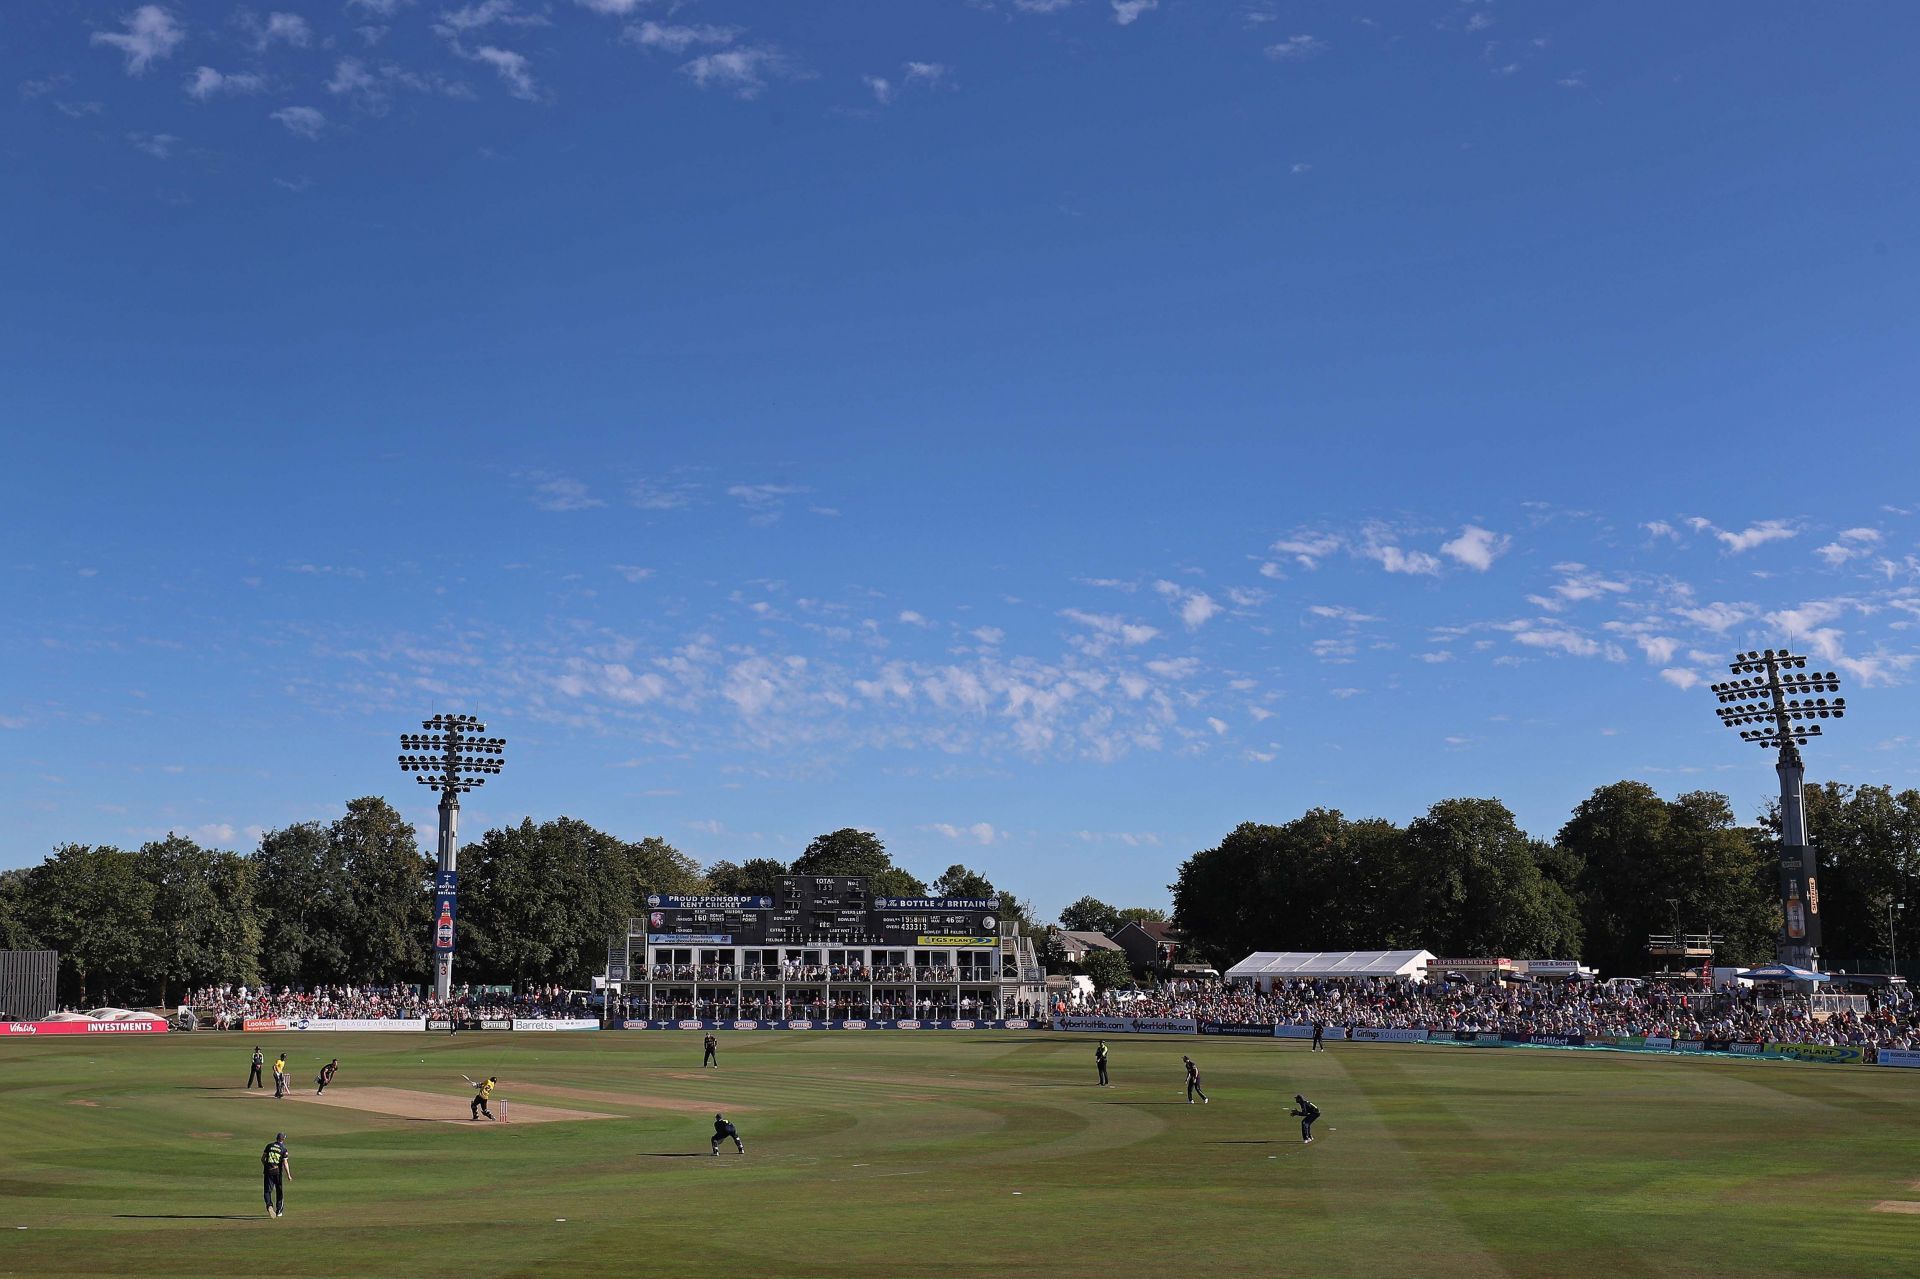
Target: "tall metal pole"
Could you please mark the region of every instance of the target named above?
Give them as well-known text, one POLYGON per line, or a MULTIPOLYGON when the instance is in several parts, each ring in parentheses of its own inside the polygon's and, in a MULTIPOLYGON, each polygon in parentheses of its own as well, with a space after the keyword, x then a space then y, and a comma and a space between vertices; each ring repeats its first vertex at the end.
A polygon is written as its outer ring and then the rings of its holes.
POLYGON ((1845 698, 1808 697, 1803 694, 1839 691, 1836 673, 1804 672, 1806 659, 1781 649, 1740 653, 1729 669, 1745 678, 1712 686, 1721 704, 1716 710, 1724 725, 1742 727, 1742 739, 1777 751, 1776 771, 1780 787, 1780 842, 1779 879, 1782 898, 1782 928, 1776 949, 1779 962, 1817 970, 1821 937, 1816 853, 1808 840, 1804 796, 1804 767, 1798 746, 1823 733, 1816 721, 1844 717, 1845 698))
POLYGON ((451 996, 455 943, 459 794, 484 784, 487 776, 501 772, 504 739, 482 737, 487 727, 475 717, 466 715, 438 715, 421 723, 427 733, 401 735, 402 750, 428 752, 421 754, 404 754, 399 757, 401 770, 418 774, 416 781, 440 792, 437 861, 430 942, 435 958, 434 983, 436 1000, 444 1004, 451 996))

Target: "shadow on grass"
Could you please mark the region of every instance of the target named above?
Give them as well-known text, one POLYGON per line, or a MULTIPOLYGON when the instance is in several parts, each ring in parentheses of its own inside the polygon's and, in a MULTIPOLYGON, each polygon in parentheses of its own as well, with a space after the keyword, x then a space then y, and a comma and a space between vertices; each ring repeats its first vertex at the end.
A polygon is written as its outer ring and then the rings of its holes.
POLYGON ((640 1152, 640 1157, 665 1158, 711 1157, 713 1156, 700 1156, 697 1152, 640 1152))
POLYGON ((116 1219, 161 1220, 246 1220, 265 1219, 262 1214, 116 1214, 116 1219))
POLYGON ((1183 1101, 1166 1102, 1162 1101, 1125 1101, 1115 1100, 1104 1103, 1111 1105, 1140 1106, 1172 1106, 1189 1104, 1183 1101))
POLYGON ((1276 1139, 1230 1139, 1224 1140, 1211 1141, 1203 1144, 1244 1144, 1255 1145, 1280 1144, 1276 1139))

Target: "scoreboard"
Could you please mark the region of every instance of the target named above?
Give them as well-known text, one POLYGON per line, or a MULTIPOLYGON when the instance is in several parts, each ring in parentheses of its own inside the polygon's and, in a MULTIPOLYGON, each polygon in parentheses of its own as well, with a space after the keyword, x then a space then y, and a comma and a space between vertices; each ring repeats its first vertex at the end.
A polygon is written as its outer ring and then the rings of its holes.
POLYGON ((634 935, 645 933, 650 944, 748 947, 801 945, 812 943, 897 947, 978 947, 998 944, 999 902, 990 899, 869 897, 866 877, 791 875, 782 878, 777 896, 649 896, 645 920, 634 920, 634 935))

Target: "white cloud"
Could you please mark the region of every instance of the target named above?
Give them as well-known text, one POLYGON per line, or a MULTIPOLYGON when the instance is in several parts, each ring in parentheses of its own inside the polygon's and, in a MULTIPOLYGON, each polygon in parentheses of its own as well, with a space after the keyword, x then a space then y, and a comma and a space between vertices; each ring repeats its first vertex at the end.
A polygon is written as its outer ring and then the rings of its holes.
POLYGON ((125 32, 93 32, 90 43, 109 46, 121 51, 126 60, 126 70, 129 75, 143 75, 153 62, 166 59, 186 37, 169 9, 159 5, 147 3, 123 19, 125 32))
POLYGON ((1812 632, 1843 615, 1844 607, 1841 602, 1832 600, 1816 600, 1803 604, 1797 608, 1785 609, 1767 613, 1763 619, 1788 636, 1793 637, 1812 632))
POLYGON ((1377 622, 1380 618, 1346 606, 1312 605, 1308 611, 1314 616, 1326 619, 1343 621, 1355 624, 1377 622))
POLYGON ((1296 162, 1291 165, 1289 172, 1296 175, 1306 173, 1312 170, 1312 164, 1303 162, 1296 162))
POLYGON ((347 7, 356 8, 377 16, 390 16, 403 6, 412 3, 412 0, 347 0, 347 7))
POLYGON ((270 116, 296 135, 311 140, 319 138, 327 124, 324 114, 315 108, 306 106, 292 106, 272 112, 270 116))
POLYGON ((535 482, 532 500, 537 509, 556 512, 570 512, 592 509, 606 505, 603 500, 593 496, 585 483, 570 477, 536 473, 527 477, 535 482))
POLYGON ((451 39, 459 33, 480 29, 494 24, 527 27, 552 25, 548 19, 542 14, 522 14, 517 11, 514 0, 480 0, 459 9, 442 11, 434 30, 451 39))
POLYGON ((1143 13, 1151 11, 1158 7, 1159 0, 1110 0, 1116 24, 1124 26, 1130 25, 1138 19, 1143 13))
POLYGON ((1284 40, 1267 46, 1264 52, 1268 58, 1278 61, 1302 61, 1323 53, 1328 47, 1327 42, 1307 34, 1296 34, 1284 40))
POLYGON ((903 64, 904 81, 909 84, 919 83, 931 88, 937 88, 948 82, 949 69, 943 64, 939 63, 919 61, 908 61, 903 64))
POLYGON ((1882 534, 1877 530, 1870 528, 1858 527, 1842 531, 1839 535, 1841 540, 1850 542, 1876 544, 1882 540, 1882 534))
POLYGON ((1671 684, 1680 689, 1685 690, 1692 688, 1700 682, 1700 677, 1693 671, 1682 668, 1665 668, 1660 673, 1660 677, 1671 684))
POLYGON ((1329 694, 1338 699, 1345 700, 1363 694, 1365 690, 1353 687, 1341 687, 1329 690, 1329 694))
POLYGON ((902 623, 922 627, 929 625, 927 619, 917 611, 911 610, 903 610, 898 615, 897 620, 902 623))
POLYGON ((1602 653, 1602 646, 1590 638, 1558 625, 1532 628, 1516 632, 1513 637, 1516 642, 1531 647, 1562 652, 1576 656, 1596 656, 1602 653))
POLYGON ((1205 720, 1209 728, 1217 735, 1223 735, 1229 730, 1229 725, 1224 721, 1216 717, 1209 717, 1205 720))
MULTIPOLYGON (((1288 537, 1275 542, 1270 548, 1273 552, 1292 556, 1297 563, 1309 569, 1316 569, 1321 561, 1342 547, 1342 539, 1330 534, 1310 532, 1298 532, 1288 537)), ((1268 574, 1263 566, 1263 575, 1274 576, 1279 574, 1268 574)))
POLYGON ((622 33, 622 39, 642 47, 658 49, 678 55, 694 45, 730 45, 742 32, 737 27, 703 24, 664 24, 648 21, 635 26, 627 26, 622 33))
POLYGON ((654 576, 655 572, 654 568, 623 564, 614 564, 611 569, 630 584, 637 584, 654 576))
POLYGON ((890 103, 894 96, 894 89, 890 81, 883 77, 869 76, 864 76, 863 81, 873 94, 876 101, 883 106, 890 103))
POLYGON ((1677 608, 1673 610, 1675 614, 1717 634, 1723 633, 1752 616, 1752 607, 1744 604, 1714 602, 1703 606, 1677 608))
POLYGON ((983 626, 973 630, 970 635, 983 644, 996 646, 1002 643, 1005 637, 1004 631, 998 627, 983 626))
POLYGON ((578 4, 598 14, 612 16, 628 16, 651 1, 649 0, 575 0, 578 4))
POLYGON ((167 159, 181 139, 174 135, 163 133, 130 132, 127 136, 130 143, 137 149, 157 159, 167 159))
POLYGON ((1442 566, 1438 558, 1425 552, 1417 551, 1406 551, 1395 545, 1378 545, 1365 548, 1363 555, 1379 562, 1387 572, 1414 575, 1438 575, 1442 566))
POLYGON ((1190 630, 1197 630, 1206 622, 1223 611, 1221 606, 1206 593, 1185 588, 1176 583, 1162 579, 1154 583, 1155 589, 1164 596, 1168 597, 1186 627, 1190 630))
POLYGON ((1050 14, 1065 9, 1073 4, 1075 0, 1012 0, 1014 9, 1031 14, 1050 14))
POLYGON ((1144 624, 1130 622, 1120 615, 1091 613, 1075 609, 1061 610, 1059 615, 1110 638, 1120 640, 1125 646, 1136 646, 1156 638, 1159 634, 1157 628, 1144 624))
POLYGON ((981 845, 990 845, 1005 838, 1005 833, 998 830, 988 822, 976 822, 966 826, 961 826, 949 823, 935 823, 926 828, 949 839, 958 840, 970 840, 981 845))
POLYGON ((539 99, 539 92, 530 70, 530 64, 523 54, 486 44, 469 52, 461 51, 461 56, 490 66, 494 69, 513 97, 523 100, 534 101, 539 99))
POLYGON ((1785 521, 1776 519, 1761 521, 1738 533, 1720 529, 1715 529, 1715 536, 1732 553, 1740 553, 1766 543, 1794 537, 1799 532, 1785 521))
POLYGON ((1671 661, 1679 646, 1679 641, 1668 636, 1636 636, 1636 642, 1642 649, 1650 663, 1657 665, 1663 665, 1671 661))
POLYGON ((700 89, 717 89, 731 93, 744 100, 751 100, 764 91, 770 79, 793 74, 791 60, 776 50, 762 46, 742 46, 704 55, 688 62, 679 69, 700 89))
POLYGON ((1673 525, 1662 519, 1641 524, 1640 527, 1653 537, 1658 538, 1663 538, 1676 541, 1680 539, 1680 533, 1673 525))
POLYGON ((1474 525, 1464 527, 1459 537, 1440 546, 1441 553, 1470 568, 1484 572, 1490 568, 1494 560, 1507 551, 1511 544, 1511 538, 1474 525))
POLYGON ((188 79, 185 88, 188 95, 200 101, 206 101, 221 93, 248 94, 260 92, 265 86, 264 77, 251 73, 238 73, 224 74, 211 67, 199 66, 188 79))
POLYGON ((802 486, 763 483, 759 484, 734 484, 725 490, 726 495, 737 500, 748 513, 750 522, 759 525, 767 525, 778 521, 784 513, 786 498, 807 493, 812 490, 802 486))
POLYGON ((285 12, 271 12, 264 22, 249 13, 246 25, 252 30, 256 51, 263 51, 276 42, 297 48, 307 48, 312 40, 312 31, 305 18, 297 14, 285 12))

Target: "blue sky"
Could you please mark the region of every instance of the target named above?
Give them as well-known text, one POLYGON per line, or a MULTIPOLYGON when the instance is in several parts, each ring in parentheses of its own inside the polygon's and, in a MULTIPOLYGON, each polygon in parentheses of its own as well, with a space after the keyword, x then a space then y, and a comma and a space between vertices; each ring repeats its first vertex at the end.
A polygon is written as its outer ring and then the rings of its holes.
POLYGON ((0 13, 0 583, 0 867, 30 863, 64 840, 134 843, 175 828, 228 847, 379 791, 430 827, 433 798, 397 774, 396 735, 435 711, 477 711, 511 742, 506 772, 469 801, 466 827, 569 813, 630 837, 657 832, 699 858, 793 855, 820 830, 869 825, 923 875, 963 859, 1051 911, 1078 894, 1160 903, 1179 860, 1243 820, 1283 820, 1316 803, 1406 821, 1439 797, 1495 794, 1545 837, 1592 787, 1623 777, 1727 791, 1751 815, 1773 784, 1767 758, 1717 726, 1705 688, 1737 649, 1793 642, 1843 674, 1854 714, 1808 753, 1813 776, 1913 785, 1920 588, 1914 39, 1911 6, 1200 4, 1190 0, 766 3, 601 0, 111 5, 47 2, 0 13))

